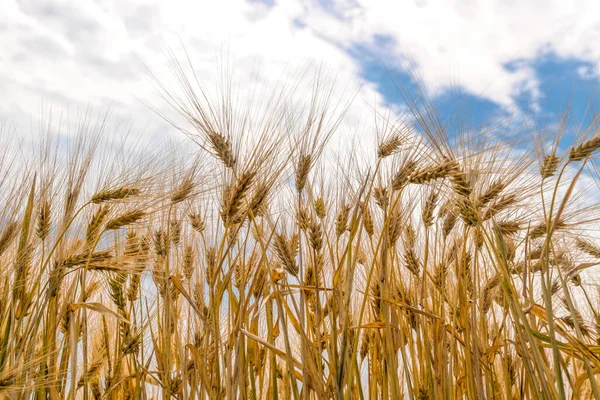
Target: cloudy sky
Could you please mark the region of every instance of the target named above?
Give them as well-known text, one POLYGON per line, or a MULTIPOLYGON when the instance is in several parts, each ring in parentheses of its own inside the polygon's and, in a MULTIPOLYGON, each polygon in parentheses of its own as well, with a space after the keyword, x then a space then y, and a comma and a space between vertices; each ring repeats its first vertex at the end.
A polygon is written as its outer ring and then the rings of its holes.
POLYGON ((111 109, 115 118, 127 118, 153 135, 161 135, 169 129, 145 104, 162 109, 163 105, 155 92, 145 66, 165 85, 173 85, 167 49, 182 58, 185 47, 202 85, 212 86, 218 79, 220 69, 234 70, 239 81, 251 80, 259 85, 290 81, 309 65, 325 67, 350 92, 362 88, 349 118, 369 120, 363 110, 377 109, 400 110, 404 104, 397 86, 414 93, 416 76, 432 97, 441 114, 450 113, 459 103, 473 125, 485 124, 510 114, 534 121, 552 121, 569 106, 576 123, 590 116, 600 81, 600 3, 596 0, 547 1, 477 0, 345 0, 135 0, 0 0, 0 117, 26 130, 47 110, 75 113, 90 107, 96 110, 111 109))

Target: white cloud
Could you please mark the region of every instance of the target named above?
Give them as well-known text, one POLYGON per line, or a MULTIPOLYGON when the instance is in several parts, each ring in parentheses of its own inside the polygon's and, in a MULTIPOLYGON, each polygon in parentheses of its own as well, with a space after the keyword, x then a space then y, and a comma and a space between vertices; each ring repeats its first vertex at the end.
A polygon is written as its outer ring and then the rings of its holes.
MULTIPOLYGON (((338 84, 337 98, 343 104, 361 84, 354 62, 344 50, 322 37, 315 30, 297 23, 305 12, 303 5, 294 1, 283 1, 272 7, 260 3, 235 0, 213 2, 210 6, 197 2, 179 0, 163 1, 112 1, 68 0, 24 1, 4 0, 4 15, 0 20, 0 84, 8 95, 0 96, 0 116, 13 121, 26 131, 30 120, 38 117, 40 104, 51 104, 55 111, 93 106, 98 112, 110 107, 114 118, 131 117, 134 123, 148 127, 149 135, 164 137, 167 131, 174 131, 142 104, 150 104, 168 113, 167 105, 157 94, 144 70, 145 64, 163 85, 181 94, 169 65, 168 47, 173 48, 179 59, 184 57, 183 45, 204 88, 213 93, 221 78, 220 72, 235 71, 235 81, 246 91, 249 87, 259 93, 266 92, 276 86, 292 86, 303 72, 322 66, 338 84)), ((361 122, 369 134, 373 134, 370 110, 364 110, 364 102, 356 101, 344 122, 353 127, 352 134, 358 137, 365 133, 358 128, 361 122)), ((361 90, 371 105, 380 102, 380 96, 368 85, 361 90)))
MULTIPOLYGON (((116 115, 129 115, 145 124, 151 114, 138 99, 161 105, 143 71, 141 60, 168 86, 173 83, 164 44, 177 48, 181 39, 201 80, 212 88, 218 78, 218 65, 232 64, 242 83, 251 80, 260 87, 277 82, 290 82, 307 63, 322 64, 335 72, 338 82, 351 88, 360 85, 360 55, 351 56, 347 50, 357 44, 363 44, 386 64, 401 67, 409 57, 417 66, 419 75, 430 90, 437 91, 453 84, 506 106, 514 106, 512 96, 525 87, 536 98, 539 94, 537 80, 529 62, 542 52, 551 50, 560 56, 575 57, 596 62, 600 59, 600 4, 593 1, 556 2, 456 1, 404 1, 364 0, 344 1, 278 0, 271 6, 256 0, 226 0, 207 3, 182 0, 159 1, 77 0, 2 0, 0 24, 0 86, 4 89, 0 101, 0 115, 21 123, 36 115, 40 104, 52 102, 56 108, 91 105, 101 109, 110 105, 116 115), (524 60, 508 71, 503 65, 513 60, 524 60), (391 39, 384 47, 376 40, 379 36, 391 39)), ((368 121, 370 112, 364 104, 383 106, 374 84, 367 84, 347 120, 354 125, 358 114, 368 121)), ((165 129, 159 120, 151 115, 153 129, 165 129)))
MULTIPOLYGON (((358 42, 370 43, 376 35, 389 36, 396 44, 396 55, 391 55, 388 50, 380 55, 383 61, 399 65, 403 57, 409 57, 417 64, 419 73, 429 89, 436 90, 457 82, 470 92, 490 99, 504 105, 512 105, 511 97, 519 87, 527 86, 535 90, 537 83, 536 78, 528 63, 545 52, 552 51, 559 56, 577 58, 594 62, 600 67, 600 46, 597 40, 600 35, 600 2, 580 0, 565 2, 530 1, 526 2, 502 1, 435 1, 419 0, 413 1, 357 0, 352 8, 340 6, 338 13, 327 13, 323 9, 307 13, 306 23, 343 46, 358 42), (503 65, 514 60, 524 60, 513 70, 506 70, 503 65)), ((336 5, 340 2, 330 1, 329 5, 336 5)))

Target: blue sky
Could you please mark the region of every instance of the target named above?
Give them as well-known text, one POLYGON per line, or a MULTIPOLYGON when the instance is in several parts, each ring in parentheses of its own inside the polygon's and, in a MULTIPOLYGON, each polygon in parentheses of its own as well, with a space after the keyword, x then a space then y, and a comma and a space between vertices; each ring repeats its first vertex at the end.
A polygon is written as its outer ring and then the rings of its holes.
MULTIPOLYGON (((427 91, 436 110, 444 121, 450 123, 458 113, 461 117, 461 122, 473 128, 489 126, 500 119, 518 116, 523 119, 534 121, 541 126, 550 125, 558 121, 568 112, 570 124, 575 129, 589 125, 598 111, 600 104, 600 70, 597 63, 574 57, 563 57, 550 49, 539 53, 527 60, 517 59, 507 62, 502 67, 508 71, 514 71, 526 65, 533 71, 532 80, 536 82, 535 89, 528 87, 527 82, 523 82, 510 96, 514 104, 507 106, 486 97, 485 92, 475 93, 465 89, 461 84, 460 79, 449 79, 446 84, 434 91, 427 91)), ((348 49, 349 53, 359 66, 360 76, 369 82, 373 83, 388 105, 401 106, 407 104, 404 96, 408 95, 414 99, 420 99, 426 85, 419 76, 419 66, 414 64, 410 58, 399 66, 391 65, 368 46, 358 45, 348 49)), ((379 36, 375 41, 383 44, 394 39, 379 36)), ((569 142, 572 138, 566 137, 564 141, 569 142)))
MULTIPOLYGON (((597 68, 593 63, 575 58, 564 58, 550 52, 534 58, 530 64, 539 85, 535 94, 525 85, 513 94, 514 107, 507 107, 493 101, 481 94, 468 92, 457 82, 449 82, 447 87, 431 93, 432 101, 438 114, 449 129, 461 129, 453 122, 459 114, 461 127, 483 128, 501 120, 506 120, 517 115, 542 127, 555 124, 568 112, 571 135, 565 135, 561 141, 562 146, 571 145, 579 127, 584 128, 590 124, 598 111, 600 104, 600 75, 597 68)), ((396 68, 386 65, 384 61, 376 58, 370 59, 364 57, 364 49, 357 49, 354 53, 359 64, 362 77, 375 85, 388 105, 405 106, 405 100, 398 87, 416 99, 420 96, 419 87, 424 86, 418 77, 418 68, 396 68)), ((513 63, 507 63, 505 68, 510 69, 513 63)))
POLYGON ((398 111, 404 104, 397 86, 414 95, 418 86, 426 90, 443 120, 449 121, 459 111, 462 125, 477 128, 510 116, 542 126, 556 122, 569 107, 572 127, 589 121, 598 105, 600 74, 600 6, 597 1, 577 0, 562 3, 537 0, 527 2, 414 0, 402 2, 381 0, 229 0, 214 2, 143 0, 3 0, 0 21, 0 84, 5 90, 0 98, 0 117, 22 126, 35 120, 43 106, 62 111, 89 107, 113 110, 114 116, 130 119, 158 136, 168 130, 160 119, 151 117, 147 103, 161 110, 165 108, 144 71, 147 66, 161 83, 175 88, 166 48, 170 48, 182 59, 184 46, 203 85, 211 88, 219 79, 219 70, 230 68, 241 82, 250 81, 260 88, 293 82, 309 66, 324 66, 342 87, 363 88, 346 121, 351 127, 360 124, 363 137, 370 128, 367 105, 398 111))

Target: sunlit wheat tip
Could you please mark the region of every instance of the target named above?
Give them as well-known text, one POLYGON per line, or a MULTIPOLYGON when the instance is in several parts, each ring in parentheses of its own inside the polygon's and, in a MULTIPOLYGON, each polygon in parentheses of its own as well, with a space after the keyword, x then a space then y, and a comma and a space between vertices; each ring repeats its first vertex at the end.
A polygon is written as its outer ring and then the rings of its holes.
POLYGON ((442 231, 444 238, 447 238, 454 227, 456 223, 457 219, 457 214, 454 212, 448 212, 444 220, 442 228, 442 231))
POLYGON ((487 209, 482 218, 484 221, 494 217, 499 213, 505 210, 514 205, 519 201, 516 195, 511 193, 512 194, 505 195, 501 197, 494 202, 489 205, 487 209))
POLYGON ((215 154, 224 164, 227 168, 233 168, 236 163, 236 159, 235 159, 230 141, 222 135, 216 132, 209 132, 207 136, 215 154))
POLYGON ((401 215, 398 211, 393 211, 389 217, 388 226, 388 235, 390 246, 394 246, 400 236, 402 230, 401 215))
POLYGON ((106 224, 106 230, 115 230, 120 228, 126 226, 130 225, 138 221, 143 218, 146 214, 146 212, 141 210, 133 210, 123 214, 118 217, 111 220, 106 224))
POLYGON ((262 181, 257 184, 254 190, 252 197, 250 201, 249 208, 251 211, 253 217, 259 217, 264 215, 268 206, 268 197, 270 186, 266 181, 262 181))
POLYGON ((335 225, 336 227, 336 233, 338 237, 342 235, 348 228, 348 222, 350 211, 350 205, 343 204, 340 209, 336 217, 335 225))
POLYGON ((582 238, 577 238, 576 240, 576 244, 577 248, 586 253, 596 258, 600 258, 600 247, 597 246, 591 242, 582 238))
POLYGON ((393 190, 400 190, 408 183, 418 164, 415 160, 410 160, 406 162, 394 176, 392 180, 392 186, 391 184, 393 190))
POLYGON ((505 189, 506 185, 501 179, 497 179, 493 181, 493 182, 484 193, 479 196, 478 200, 478 204, 482 206, 486 205, 490 202, 497 198, 504 189, 505 189))
POLYGON ((170 238, 173 245, 177 246, 181 241, 181 234, 182 226, 181 221, 176 219, 176 220, 171 221, 170 226, 170 238))
POLYGON ((323 234, 321 226, 318 222, 312 222, 310 226, 309 233, 309 242, 312 248, 317 251, 321 250, 323 242, 322 241, 322 236, 323 234))
POLYGON ((472 190, 468 182, 464 172, 456 160, 450 163, 449 177, 455 191, 458 195, 466 197, 470 196, 472 190))
POLYGON ((310 216, 308 212, 305 208, 300 208, 298 211, 297 215, 297 219, 298 225, 299 226, 301 230, 306 231, 308 228, 310 224, 311 220, 310 216))
POLYGON ((431 190, 426 200, 422 210, 422 219, 425 226, 431 226, 433 223, 433 216, 434 210, 436 206, 438 195, 437 191, 431 190))
POLYGON ((377 204, 382 210, 386 210, 388 205, 389 199, 389 194, 387 188, 383 187, 377 187, 373 189, 373 196, 377 204))
POLYGON ((363 202, 360 207, 362 218, 363 225, 365 230, 370 237, 373 236, 374 232, 374 223, 369 206, 368 205, 368 204, 363 202))
POLYGON ((300 193, 302 192, 306 184, 311 165, 312 159, 310 154, 302 154, 299 158, 296 166, 295 175, 295 183, 297 192, 300 193))
POLYGON ((196 232, 201 233, 205 230, 205 225, 204 221, 199 213, 193 213, 189 215, 190 221, 192 227, 196 232))
POLYGON ((0 254, 1 256, 9 246, 11 242, 15 237, 18 231, 18 223, 13 221, 6 224, 0 236, 0 254))
POLYGON ((420 265, 419 261, 414 252, 414 250, 410 249, 412 250, 408 250, 405 254, 405 261, 407 269, 416 277, 418 278, 419 276, 420 269, 420 265))
POLYGON ((194 263, 195 259, 195 255, 194 248, 190 245, 186 245, 185 247, 183 259, 183 269, 185 277, 189 281, 192 277, 195 268, 194 263))
POLYGON ((512 235, 520 231, 521 229, 521 225, 519 222, 515 221, 500 221, 495 224, 503 235, 512 235))
MULTIPOLYGON (((531 229, 529 233, 530 238, 535 239, 543 236, 547 233, 548 229, 547 223, 543 222, 542 222, 531 229)), ((557 230, 562 228, 566 226, 565 225, 564 221, 560 220, 554 222, 554 230, 557 230)))
POLYGON ((541 177, 545 179, 551 177, 555 174, 557 168, 560 160, 555 154, 551 154, 545 156, 543 161, 540 167, 540 173, 541 177))
POLYGON ((43 240, 49 235, 50 231, 51 216, 50 214, 51 210, 49 200, 44 200, 41 205, 38 214, 36 226, 36 234, 39 239, 43 240))
POLYGON ((446 164, 441 164, 439 165, 434 165, 426 168, 422 170, 417 171, 412 174, 409 180, 410 183, 418 184, 422 184, 433 181, 433 180, 442 179, 448 176, 451 171, 450 165, 446 164))
POLYGON ((241 174, 234 184, 226 187, 223 193, 223 196, 221 212, 221 216, 226 223, 230 222, 232 218, 236 216, 240 210, 243 204, 243 202, 256 174, 249 171, 241 174))
POLYGON ((323 220, 325 218, 326 214, 326 206, 323 197, 317 197, 314 201, 314 205, 313 205, 315 212, 315 213, 319 219, 323 220))
POLYGON ((213 247, 209 247, 211 248, 206 249, 205 254, 206 268, 205 272, 206 278, 207 283, 212 286, 214 285, 217 279, 217 272, 218 274, 217 267, 218 267, 217 262, 217 250, 213 247))
POLYGON ((181 183, 179 187, 173 192, 170 199, 173 204, 179 203, 189 197, 193 190, 195 185, 191 177, 186 177, 181 183))
POLYGON ((137 188, 125 186, 115 189, 109 189, 103 190, 93 195, 90 201, 95 204, 101 203, 106 201, 117 200, 123 199, 130 196, 137 196, 141 191, 137 188))
POLYGON ((569 155, 569 161, 581 161, 589 157, 596 151, 600 148, 600 136, 596 136, 596 137, 589 140, 571 149, 569 155))
POLYGON ((84 264, 88 262, 88 261, 94 263, 110 260, 113 256, 109 250, 105 250, 103 251, 97 252, 89 254, 87 253, 73 255, 66 258, 62 262, 65 267, 72 267, 84 264))
POLYGON ((377 154, 379 158, 385 158, 391 155, 398 150, 402 143, 402 137, 398 134, 394 134, 385 140, 379 145, 377 154))
POLYGON ((109 206, 105 204, 100 206, 93 215, 90 221, 87 226, 86 235, 86 248, 90 250, 97 238, 100 233, 100 228, 104 222, 105 219, 108 214, 109 210, 109 206))
POLYGON ((289 240, 282 234, 276 233, 274 239, 274 246, 278 257, 284 269, 289 273, 293 275, 297 275, 299 270, 295 260, 298 249, 298 243, 297 238, 293 235, 289 240))

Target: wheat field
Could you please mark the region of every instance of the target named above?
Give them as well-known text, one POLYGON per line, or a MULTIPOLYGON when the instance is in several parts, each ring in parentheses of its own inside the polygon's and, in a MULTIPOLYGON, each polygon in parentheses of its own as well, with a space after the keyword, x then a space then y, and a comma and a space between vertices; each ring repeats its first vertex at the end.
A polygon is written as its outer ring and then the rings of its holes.
POLYGON ((47 130, 31 151, 16 151, 7 143, 0 151, 0 397, 10 399, 409 399, 509 399, 600 398, 600 323, 597 269, 600 260, 598 173, 594 158, 600 144, 597 119, 574 133, 575 140, 567 148, 562 141, 569 133, 566 122, 549 136, 534 132, 524 146, 508 147, 510 123, 495 130, 449 129, 426 99, 415 99, 401 119, 379 115, 373 152, 364 155, 357 149, 331 156, 330 138, 346 128, 341 123, 347 105, 336 103, 327 87, 317 86, 306 106, 297 105, 282 92, 267 100, 262 117, 252 109, 237 108, 228 92, 213 102, 194 81, 179 73, 180 88, 158 88, 187 124, 173 123, 192 152, 180 155, 175 147, 150 156, 128 149, 126 140, 118 151, 106 152, 105 120, 82 119, 65 144, 47 130))

